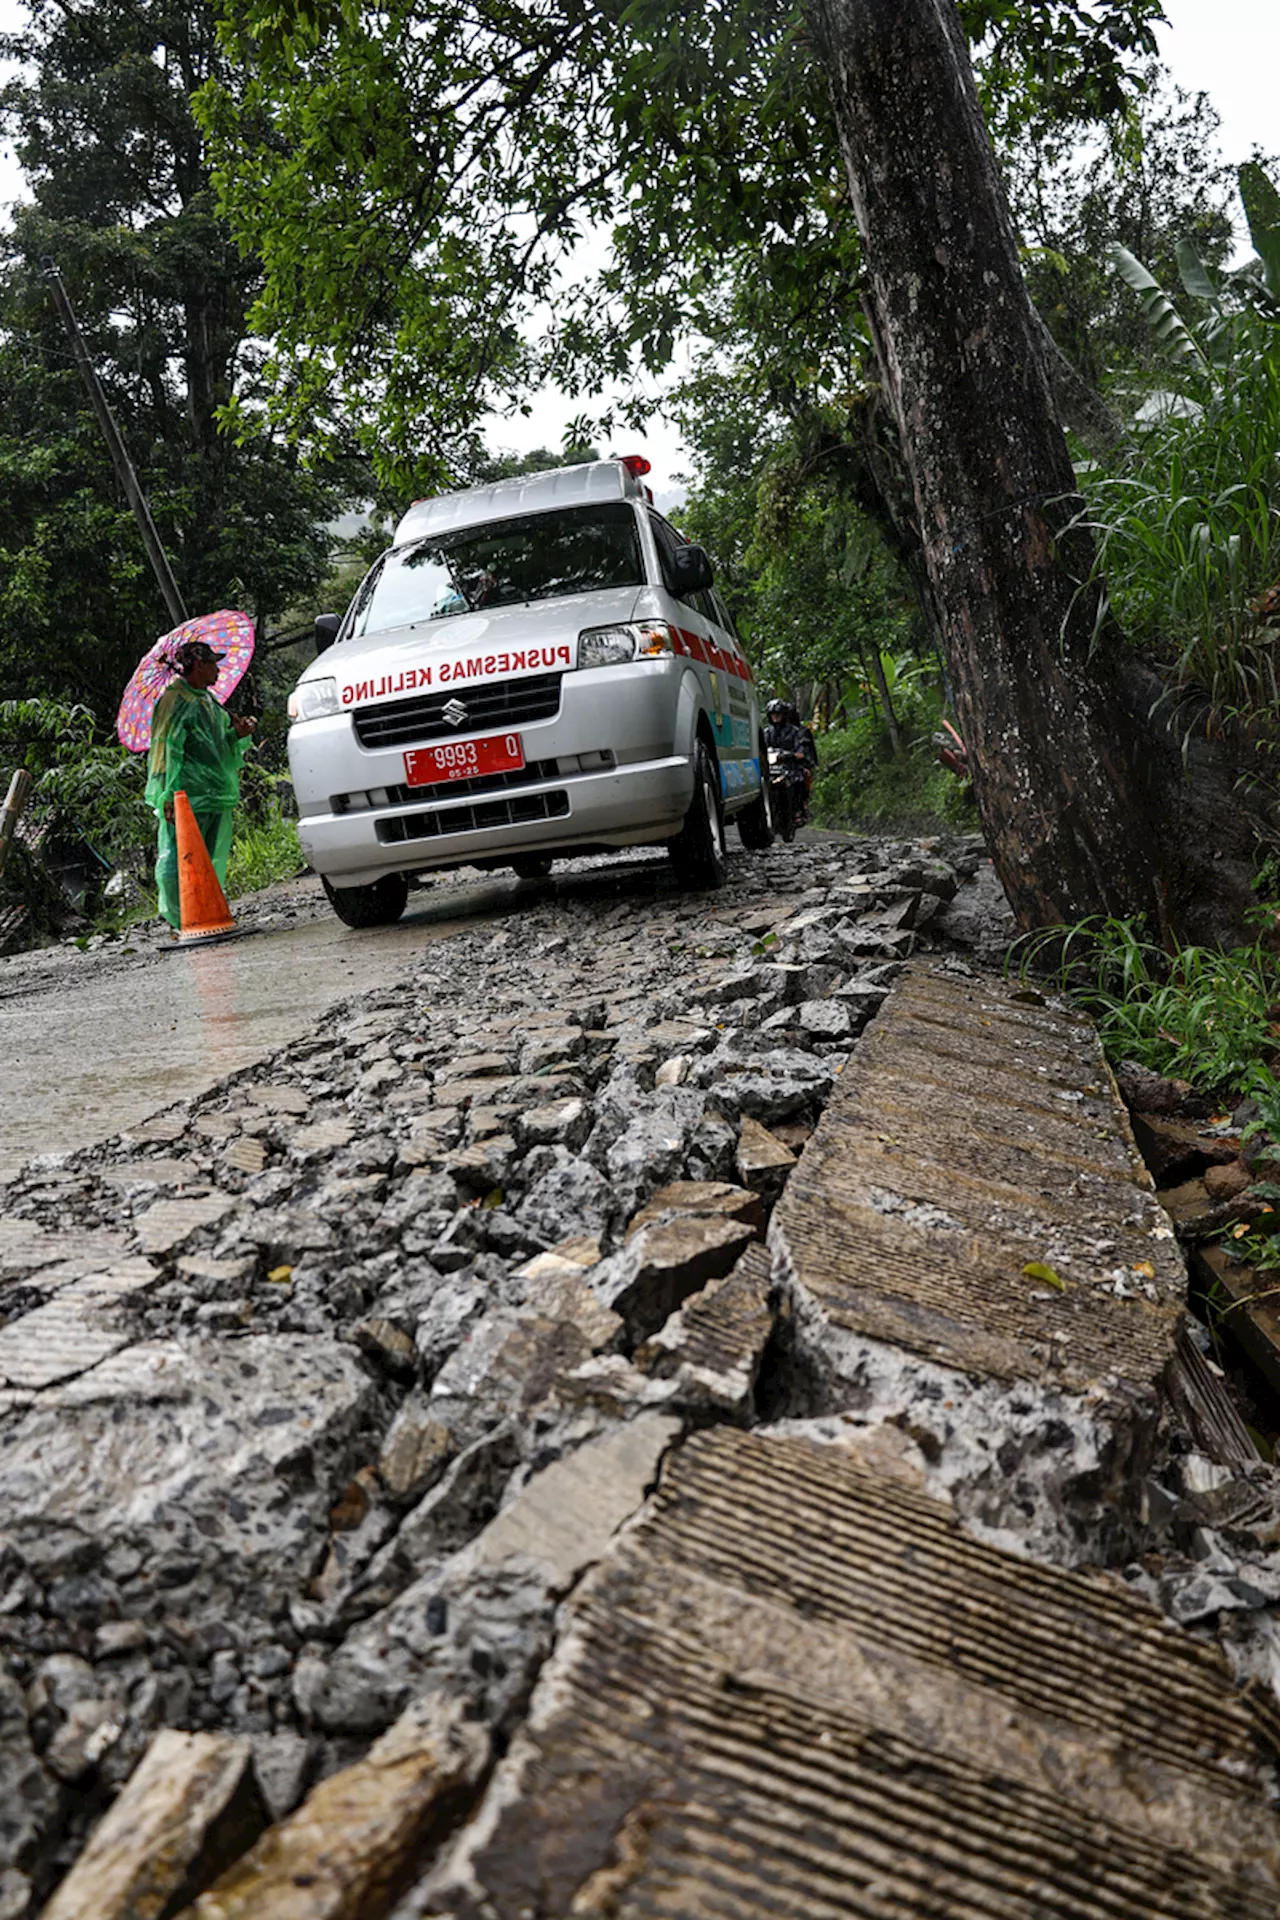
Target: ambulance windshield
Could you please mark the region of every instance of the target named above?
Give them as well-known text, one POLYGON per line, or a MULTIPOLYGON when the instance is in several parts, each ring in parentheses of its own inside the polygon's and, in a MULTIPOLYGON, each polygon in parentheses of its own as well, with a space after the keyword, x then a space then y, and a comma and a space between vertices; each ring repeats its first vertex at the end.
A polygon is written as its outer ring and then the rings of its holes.
POLYGON ((644 584, 636 515, 629 503, 616 500, 516 517, 427 537, 386 554, 365 580, 353 609, 349 638, 475 611, 572 595, 599 589, 644 584))

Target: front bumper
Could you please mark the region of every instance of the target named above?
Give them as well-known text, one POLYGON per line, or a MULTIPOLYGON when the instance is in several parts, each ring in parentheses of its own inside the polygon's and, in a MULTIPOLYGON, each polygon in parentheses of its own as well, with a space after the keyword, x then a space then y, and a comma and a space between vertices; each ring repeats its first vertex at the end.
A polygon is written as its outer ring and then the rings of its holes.
POLYGON ((366 749, 357 741, 350 713, 293 725, 288 739, 302 850, 313 868, 337 885, 365 885, 390 872, 427 870, 588 846, 627 846, 664 840, 678 831, 693 796, 690 748, 696 699, 685 662, 663 659, 564 675, 559 712, 553 718, 519 727, 526 766, 519 776, 406 790, 403 749, 366 749))

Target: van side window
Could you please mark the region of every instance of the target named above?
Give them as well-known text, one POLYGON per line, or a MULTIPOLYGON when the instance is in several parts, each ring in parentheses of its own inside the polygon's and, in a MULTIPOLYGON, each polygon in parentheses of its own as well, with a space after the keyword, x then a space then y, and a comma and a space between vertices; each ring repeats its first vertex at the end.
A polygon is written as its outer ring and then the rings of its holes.
POLYGON ((675 532, 665 520, 654 511, 648 516, 657 547, 665 586, 673 591, 674 570, 672 563, 674 553, 681 544, 675 532))
POLYGON ((727 604, 718 590, 713 589, 710 596, 714 607, 714 617, 717 621, 735 640, 739 639, 734 621, 727 604))
MULTIPOLYGON (((650 520, 662 565, 664 582, 670 591, 676 593, 671 557, 678 548, 686 544, 669 524, 655 512, 650 512, 650 520)), ((712 623, 728 625, 717 611, 713 594, 705 589, 694 593, 676 594, 684 603, 694 608, 712 623)))

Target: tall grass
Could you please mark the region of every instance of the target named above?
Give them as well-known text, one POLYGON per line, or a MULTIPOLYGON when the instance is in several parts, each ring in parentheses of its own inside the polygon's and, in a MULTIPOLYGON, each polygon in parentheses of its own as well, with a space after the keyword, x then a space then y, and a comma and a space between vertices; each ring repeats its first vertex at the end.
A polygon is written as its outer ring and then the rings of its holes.
POLYGON ((237 817, 234 836, 228 862, 226 890, 228 897, 235 897, 300 875, 305 869, 295 820, 286 816, 277 800, 273 797, 257 815, 244 814, 237 817))
POLYGON ((1212 1093, 1246 1086, 1280 1046, 1280 958, 1261 937, 1252 945, 1226 951, 1187 945, 1171 954, 1145 938, 1134 921, 1111 918, 1090 920, 1026 939, 1021 945, 1021 966, 1028 973, 1048 955, 1053 955, 1052 976, 1094 1020, 1111 1063, 1129 1060, 1212 1093))
POLYGON ((1252 603, 1280 578, 1280 329, 1256 316, 1237 319, 1229 358, 1183 385, 1181 400, 1191 411, 1144 430, 1119 469, 1085 475, 1086 515, 1114 609, 1124 629, 1155 652, 1176 687, 1204 696, 1219 727, 1235 723, 1251 728, 1280 704, 1280 632, 1260 619, 1252 603))

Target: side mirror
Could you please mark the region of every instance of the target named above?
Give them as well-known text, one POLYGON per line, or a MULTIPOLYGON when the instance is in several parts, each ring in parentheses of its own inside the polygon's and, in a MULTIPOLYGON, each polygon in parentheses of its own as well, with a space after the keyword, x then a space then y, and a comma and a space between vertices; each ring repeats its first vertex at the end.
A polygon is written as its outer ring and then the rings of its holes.
POLYGON ((673 590, 678 596, 709 589, 713 584, 713 574, 711 564, 705 550, 699 545, 691 544, 676 549, 671 562, 673 590))
POLYGON ((335 642, 342 623, 342 616, 338 614, 326 613, 316 616, 314 623, 315 644, 317 653, 323 652, 335 642))

